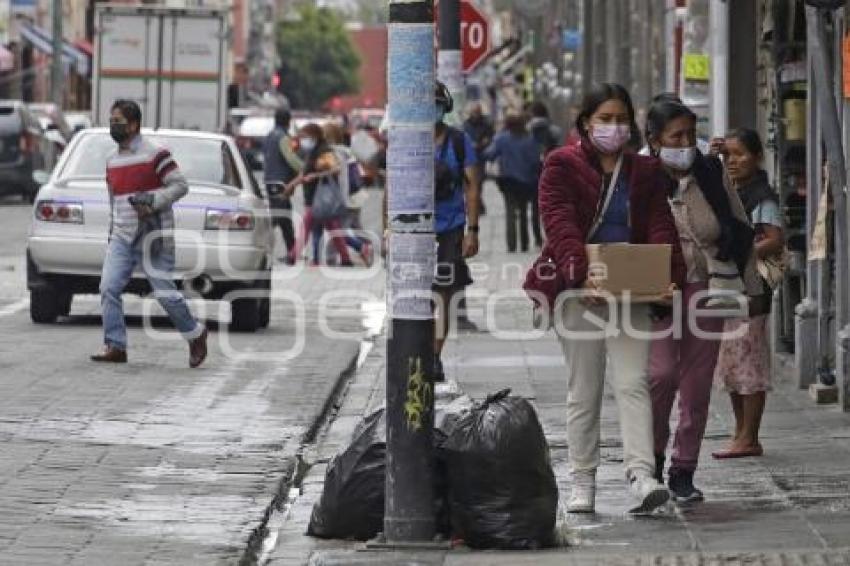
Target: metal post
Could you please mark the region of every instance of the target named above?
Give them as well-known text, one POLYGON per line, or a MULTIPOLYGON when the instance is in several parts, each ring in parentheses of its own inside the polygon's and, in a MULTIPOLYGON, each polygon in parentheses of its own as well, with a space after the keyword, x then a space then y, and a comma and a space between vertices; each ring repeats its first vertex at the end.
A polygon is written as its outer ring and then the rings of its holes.
POLYGON ((52 5, 52 46, 53 54, 51 62, 51 99, 60 109, 63 105, 63 81, 64 77, 62 65, 63 43, 63 17, 62 4, 61 0, 53 0, 52 5))
POLYGON ((391 334, 389 338, 386 382, 387 406, 387 465, 384 536, 389 546, 405 543, 429 543, 435 534, 432 470, 434 327, 430 292, 435 266, 434 226, 434 135, 435 113, 434 88, 435 80, 433 0, 396 0, 389 3, 388 89, 389 93, 388 165, 389 277, 388 303, 391 320, 391 334))
POLYGON ((605 31, 606 67, 605 80, 608 82, 619 82, 622 78, 619 74, 621 68, 620 64, 621 56, 620 46, 621 46, 620 30, 619 21, 620 23, 621 5, 619 0, 606 2, 605 7, 605 14, 604 27, 605 31))
POLYGON ((848 325, 848 277, 850 273, 848 269, 848 201, 846 193, 846 172, 839 113, 834 94, 833 71, 830 61, 823 13, 811 6, 806 6, 807 31, 813 58, 819 108, 821 112, 821 125, 823 129, 823 138, 826 148, 835 215, 835 326, 836 330, 835 357, 836 378, 839 384, 840 402, 844 410, 850 410, 850 380, 847 375, 850 350, 850 329, 848 325))
MULTIPOLYGON (((801 389, 807 388, 816 381, 816 377, 819 366, 828 365, 830 345, 827 339, 829 302, 829 296, 823 297, 819 290, 826 262, 821 260, 808 260, 806 270, 806 295, 795 310, 795 367, 797 383, 801 389), (828 301, 825 305, 820 304, 822 300, 828 301)), ((822 162, 820 117, 817 101, 817 91, 819 87, 816 83, 814 75, 812 51, 810 49, 807 56, 808 95, 807 100, 807 130, 806 164, 807 184, 806 207, 807 211, 806 226, 806 241, 811 243, 816 223, 819 204, 822 192, 822 162)))
POLYGON ((728 106, 729 98, 728 94, 729 54, 729 4, 723 0, 712 0, 709 7, 710 26, 711 77, 710 82, 711 93, 710 102, 711 108, 710 115, 712 136, 724 136, 728 128, 728 106))
POLYGON ((447 124, 458 127, 463 123, 463 114, 465 110, 465 88, 462 67, 460 0, 439 0, 439 47, 437 67, 437 76, 448 88, 455 102, 453 111, 446 119, 447 124))
POLYGON ((593 0, 583 0, 582 7, 582 31, 581 54, 581 89, 582 95, 586 95, 590 90, 593 84, 595 37, 593 0))

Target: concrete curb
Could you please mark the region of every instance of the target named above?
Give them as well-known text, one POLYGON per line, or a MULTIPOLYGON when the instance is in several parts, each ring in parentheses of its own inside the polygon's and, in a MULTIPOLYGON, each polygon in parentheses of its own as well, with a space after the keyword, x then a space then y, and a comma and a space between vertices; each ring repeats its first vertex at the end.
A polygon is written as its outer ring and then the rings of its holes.
POLYGON ((309 419, 309 423, 300 439, 298 453, 285 464, 286 470, 260 522, 252 531, 242 556, 238 562, 239 566, 253 566, 260 564, 266 542, 271 532, 269 525, 274 515, 281 512, 289 499, 290 490, 301 483, 308 467, 303 458, 304 447, 314 442, 322 428, 326 426, 334 411, 338 408, 348 383, 357 369, 357 362, 360 356, 360 349, 351 358, 340 373, 329 384, 323 396, 324 401, 309 419))

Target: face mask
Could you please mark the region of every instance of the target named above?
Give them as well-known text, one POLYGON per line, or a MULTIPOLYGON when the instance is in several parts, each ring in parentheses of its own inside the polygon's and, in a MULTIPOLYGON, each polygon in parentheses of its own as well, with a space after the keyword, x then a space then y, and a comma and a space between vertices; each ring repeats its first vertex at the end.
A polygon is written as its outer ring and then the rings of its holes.
POLYGON ((684 148, 672 148, 662 147, 659 152, 659 157, 664 165, 678 171, 689 171, 696 157, 696 146, 684 148))
POLYGON ((631 129, 628 125, 614 124, 592 124, 590 131, 590 136, 591 140, 597 149, 607 154, 611 154, 618 153, 628 141, 631 136, 631 129))
POLYGON ((299 142, 300 147, 304 150, 308 152, 312 151, 316 146, 316 141, 312 138, 301 138, 299 142))
POLYGON ((110 135, 116 143, 120 144, 126 141, 129 136, 128 129, 128 124, 124 123, 111 123, 110 126, 110 135))

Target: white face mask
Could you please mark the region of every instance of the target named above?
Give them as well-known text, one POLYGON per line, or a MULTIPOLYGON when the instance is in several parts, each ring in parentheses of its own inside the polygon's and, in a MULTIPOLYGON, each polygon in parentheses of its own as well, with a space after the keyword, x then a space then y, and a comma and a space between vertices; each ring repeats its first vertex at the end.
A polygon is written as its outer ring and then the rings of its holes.
POLYGON ((659 157, 664 165, 673 169, 684 172, 690 170, 696 156, 697 148, 694 146, 683 148, 674 148, 662 147, 659 152, 659 157))
POLYGON ((631 129, 629 125, 621 124, 592 124, 590 130, 590 137, 595 147, 604 153, 609 154, 618 153, 630 139, 631 135, 631 129))
POLYGON ((299 146, 304 150, 308 152, 312 151, 316 145, 316 141, 312 138, 301 138, 299 141, 299 146))

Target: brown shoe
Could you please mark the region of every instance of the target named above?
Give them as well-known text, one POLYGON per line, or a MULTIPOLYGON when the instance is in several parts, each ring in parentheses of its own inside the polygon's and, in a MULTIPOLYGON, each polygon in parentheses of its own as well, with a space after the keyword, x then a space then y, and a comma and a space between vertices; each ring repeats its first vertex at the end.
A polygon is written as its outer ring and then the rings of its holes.
POLYGON ((110 346, 106 346, 103 353, 91 356, 90 359, 95 362, 106 363, 127 363, 127 355, 126 350, 118 349, 110 346))
POLYGON ((190 363, 189 361, 190 368, 196 368, 202 364, 207 355, 207 341, 208 333, 207 329, 204 329, 201 335, 195 339, 190 341, 189 345, 190 349, 190 363))

